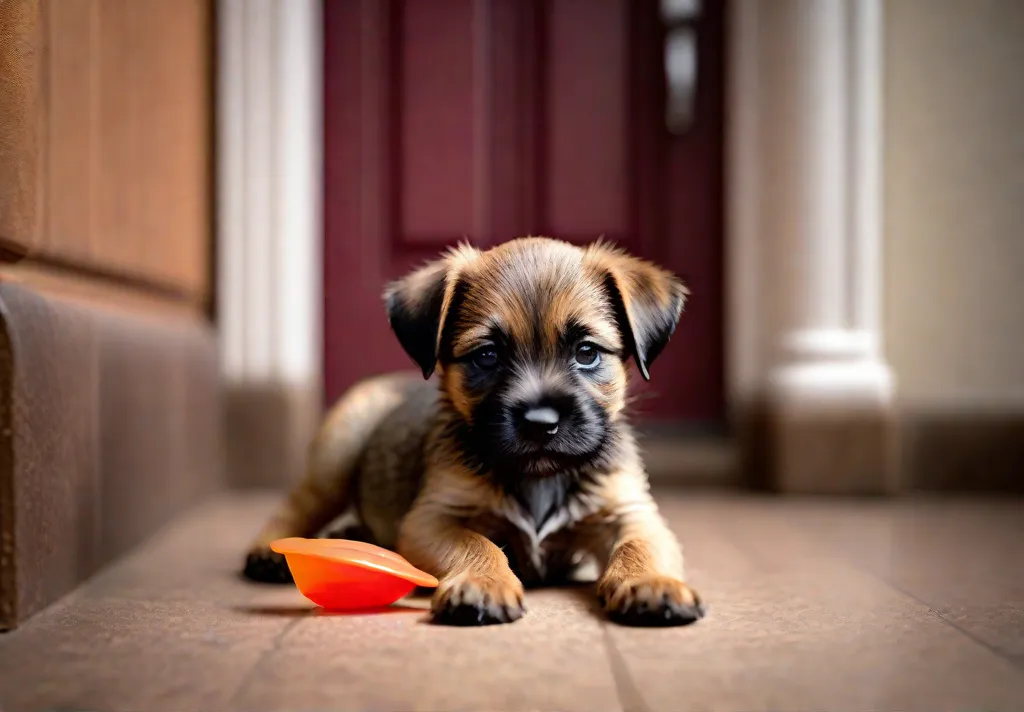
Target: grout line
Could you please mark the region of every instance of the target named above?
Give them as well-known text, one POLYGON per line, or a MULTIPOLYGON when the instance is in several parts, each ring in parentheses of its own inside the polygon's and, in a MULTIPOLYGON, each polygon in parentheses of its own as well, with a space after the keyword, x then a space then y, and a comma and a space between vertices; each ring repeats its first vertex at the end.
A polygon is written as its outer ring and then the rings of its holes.
POLYGON ((609 663, 619 704, 623 712, 651 712, 649 708, 630 673, 624 657, 615 644, 608 622, 601 622, 602 630, 609 663))
POLYGON ((888 585, 894 590, 906 596, 924 606, 946 624, 964 636, 997 656, 1009 662, 1016 667, 1024 669, 1024 656, 1014 655, 1002 650, 997 646, 993 644, 964 628, 958 623, 949 618, 930 604, 916 595, 892 581, 885 578, 881 578, 870 572, 866 572, 888 585))
MULTIPOLYGON (((1016 656, 1005 651, 964 628, 959 624, 946 617, 943 613, 929 603, 892 580, 890 576, 879 573, 869 566, 859 561, 842 547, 832 543, 823 542, 820 538, 811 536, 808 540, 814 546, 821 550, 839 557, 854 570, 871 578, 924 607, 941 621, 974 643, 1017 668, 1024 668, 1024 656, 1016 656)), ((797 534, 813 534, 813 533, 791 523, 784 524, 797 534)))
POLYGON ((236 707, 238 701, 249 688, 266 661, 271 655, 279 651, 284 638, 300 623, 307 618, 303 615, 290 622, 276 634, 270 647, 264 651, 254 663, 251 669, 244 677, 230 698, 229 706, 236 707))

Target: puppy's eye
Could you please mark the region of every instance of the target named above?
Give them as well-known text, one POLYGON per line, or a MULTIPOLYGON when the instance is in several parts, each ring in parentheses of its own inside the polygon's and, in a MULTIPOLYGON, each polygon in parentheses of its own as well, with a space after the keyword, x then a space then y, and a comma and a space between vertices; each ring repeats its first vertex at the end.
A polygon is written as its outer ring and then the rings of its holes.
POLYGON ((485 348, 478 351, 474 354, 472 359, 474 364, 479 368, 485 370, 491 370, 497 367, 498 363, 498 353, 492 348, 485 348))
POLYGON ((588 369, 596 367, 600 361, 600 353, 592 344, 584 343, 578 346, 575 353, 575 363, 581 367, 588 369))

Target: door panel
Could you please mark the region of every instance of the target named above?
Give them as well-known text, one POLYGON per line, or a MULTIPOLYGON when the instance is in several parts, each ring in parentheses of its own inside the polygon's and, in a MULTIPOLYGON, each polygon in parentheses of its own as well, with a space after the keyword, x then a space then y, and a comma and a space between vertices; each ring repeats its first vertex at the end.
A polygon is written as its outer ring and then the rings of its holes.
POLYGON ((546 233, 586 242, 603 233, 629 239, 635 231, 629 223, 630 173, 628 146, 629 125, 628 38, 622 29, 628 26, 628 0, 615 0, 600 2, 556 0, 548 4, 544 38, 547 62, 543 70, 545 111, 539 127, 548 159, 543 171, 534 178, 544 185, 543 221, 546 233))
POLYGON ((473 44, 474 0, 436 3, 410 2, 403 4, 400 15, 400 33, 395 41, 401 49, 395 69, 400 78, 396 97, 399 138, 397 153, 400 175, 398 190, 402 206, 399 232, 408 243, 433 245, 449 241, 452 235, 473 234, 474 202, 465 198, 474 194, 474 160, 479 150, 465 141, 475 133, 475 73, 480 70, 475 61, 473 44))
POLYGON ((583 244, 602 235, 679 273, 694 293, 673 343, 653 367, 651 384, 637 383, 637 410, 644 419, 715 420, 722 416, 722 179, 721 2, 708 2, 698 26, 700 72, 694 124, 682 137, 669 134, 664 119, 663 27, 657 2, 642 0, 335 0, 325 3, 325 242, 326 398, 331 402, 360 377, 411 365, 388 329, 380 294, 385 283, 462 238, 484 247, 521 235, 543 234, 583 244))

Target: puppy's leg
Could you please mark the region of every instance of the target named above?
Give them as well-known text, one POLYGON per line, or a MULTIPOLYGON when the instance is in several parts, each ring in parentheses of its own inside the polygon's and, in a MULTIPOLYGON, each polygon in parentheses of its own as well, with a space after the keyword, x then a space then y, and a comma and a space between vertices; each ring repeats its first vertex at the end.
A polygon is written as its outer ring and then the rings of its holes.
POLYGON ((278 539, 290 537, 312 537, 333 518, 343 505, 344 492, 319 488, 314 477, 308 476, 290 492, 287 498, 264 525, 249 547, 242 574, 251 580, 267 583, 287 583, 293 580, 283 556, 270 549, 269 544, 278 539))
POLYGON ((704 607, 697 593, 685 583, 682 549, 677 540, 652 503, 639 514, 634 511, 627 521, 622 522, 603 573, 599 579, 597 589, 599 598, 612 620, 626 625, 641 626, 663 626, 686 625, 704 617, 704 607))
POLYGON ((283 556, 270 551, 269 544, 277 539, 291 537, 313 537, 343 511, 348 504, 351 481, 359 457, 370 434, 382 420, 402 399, 405 379, 398 376, 385 376, 365 381, 353 387, 327 415, 309 449, 306 475, 273 514, 249 545, 242 575, 256 581, 278 583, 289 583, 292 579, 283 556))
POLYGON ((514 622, 525 614, 523 585, 511 570, 505 555, 492 541, 462 525, 458 519, 428 505, 415 506, 403 522, 398 547, 400 554, 416 566, 436 576, 440 583, 432 598, 431 612, 435 622, 448 625, 471 626, 514 622))
POLYGON ((335 539, 341 539, 366 543, 376 545, 376 539, 373 533, 368 527, 361 523, 354 523, 341 528, 329 530, 324 534, 324 538, 335 539))

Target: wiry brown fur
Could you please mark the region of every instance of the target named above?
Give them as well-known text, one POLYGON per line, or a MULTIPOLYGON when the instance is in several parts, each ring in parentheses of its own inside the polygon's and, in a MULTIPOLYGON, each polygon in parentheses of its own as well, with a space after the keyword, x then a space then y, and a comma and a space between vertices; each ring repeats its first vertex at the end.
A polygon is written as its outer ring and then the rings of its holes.
POLYGON ((349 505, 354 505, 371 541, 394 550, 441 581, 431 607, 438 621, 473 624, 514 621, 524 613, 524 585, 563 582, 589 560, 599 567, 597 592, 611 616, 631 624, 677 624, 691 622, 704 614, 698 596, 686 585, 681 549, 649 493, 646 474, 625 415, 628 358, 634 358, 644 378, 674 329, 688 292, 673 275, 602 243, 582 248, 546 238, 520 238, 483 252, 463 245, 388 287, 385 297, 393 330, 426 378, 407 373, 371 379, 356 386, 331 409, 311 447, 308 474, 252 543, 246 573, 263 580, 280 575, 281 563, 268 553, 269 542, 285 536, 312 536, 349 505), (599 454, 581 464, 543 475, 495 473, 466 438, 482 395, 468 387, 466 357, 498 326, 514 343, 529 344, 540 364, 558 359, 558 342, 573 325, 582 326, 605 354, 600 375, 572 384, 601 409, 607 434, 599 454), (553 489, 558 506, 541 520, 525 504, 521 493, 534 485, 553 489))

